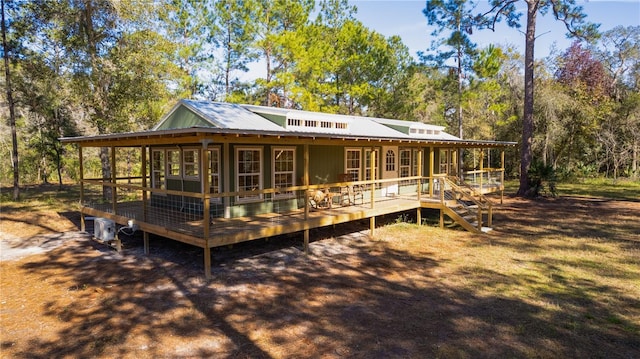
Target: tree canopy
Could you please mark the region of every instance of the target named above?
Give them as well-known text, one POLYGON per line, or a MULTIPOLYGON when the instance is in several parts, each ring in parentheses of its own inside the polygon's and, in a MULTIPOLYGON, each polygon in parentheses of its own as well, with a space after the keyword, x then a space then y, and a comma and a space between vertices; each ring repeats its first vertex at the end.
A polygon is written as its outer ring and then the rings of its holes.
MULTIPOLYGON (((598 175, 637 176, 639 146, 640 26, 618 27, 603 33, 599 41, 594 37, 597 27, 587 21, 579 6, 568 0, 491 0, 489 10, 479 15, 476 3, 464 0, 431 0, 426 3, 424 21, 438 28, 425 42, 422 56, 414 56, 398 36, 385 37, 356 19, 357 7, 346 0, 301 1, 283 0, 204 1, 172 0, 140 4, 139 0, 55 0, 22 2, 2 0, 6 14, 6 47, 3 51, 11 78, 5 73, 3 96, 7 97, 11 82, 15 109, 16 145, 23 161, 18 174, 23 182, 62 180, 73 175, 73 159, 56 139, 63 136, 131 131, 150 128, 178 98, 206 99, 338 113, 415 120, 447 126, 448 132, 478 139, 520 141, 519 160, 515 155, 507 162, 508 174, 525 180, 533 158, 554 167, 565 176, 598 175), (537 15, 548 13, 566 24, 569 35, 593 40, 576 43, 543 61, 534 62, 535 33, 532 29, 537 15), (479 49, 467 35, 502 21, 519 28, 525 16, 515 5, 526 4, 526 50, 524 56, 511 48, 497 44, 479 49)), ((0 148, 10 153, 10 121, 2 122, 0 148)), ((0 157, 2 183, 12 176, 14 165, 8 157, 0 157)), ((101 175, 109 175, 108 156, 102 152, 101 175)))

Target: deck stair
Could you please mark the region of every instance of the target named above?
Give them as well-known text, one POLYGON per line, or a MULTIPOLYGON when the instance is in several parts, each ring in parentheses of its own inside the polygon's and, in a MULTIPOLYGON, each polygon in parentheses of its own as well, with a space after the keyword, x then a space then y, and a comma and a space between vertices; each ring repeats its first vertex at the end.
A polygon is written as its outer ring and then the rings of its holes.
POLYGON ((457 224, 469 231, 477 233, 485 233, 491 231, 492 219, 492 210, 493 204, 490 200, 470 186, 466 184, 456 177, 444 177, 442 185, 444 192, 444 200, 445 206, 443 212, 457 224))

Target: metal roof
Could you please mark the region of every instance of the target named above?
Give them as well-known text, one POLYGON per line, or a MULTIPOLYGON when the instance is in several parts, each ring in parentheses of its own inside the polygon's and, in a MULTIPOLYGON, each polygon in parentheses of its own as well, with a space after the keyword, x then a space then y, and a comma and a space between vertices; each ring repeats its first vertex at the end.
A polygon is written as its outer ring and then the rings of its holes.
POLYGON ((226 135, 308 139, 370 140, 399 142, 404 143, 445 144, 460 147, 478 147, 483 146, 494 147, 515 145, 513 142, 506 142, 474 140, 462 140, 443 131, 444 127, 409 121, 342 115, 250 105, 239 105, 206 101, 180 100, 154 128, 148 131, 67 138, 61 138, 63 142, 90 144, 114 143, 120 140, 125 141, 149 139, 191 137, 205 136, 216 134, 226 135), (343 128, 332 128, 296 126, 287 126, 288 118, 329 123, 349 124, 343 128), (180 115, 178 111, 182 106, 203 119, 195 122, 189 120, 180 127, 180 115), (401 132, 398 127, 408 128, 431 129, 433 134, 401 132), (282 121, 275 120, 273 116, 278 116, 282 121))
MULTIPOLYGON (((204 120, 212 126, 209 127, 241 130, 248 129, 254 129, 268 131, 274 131, 281 130, 281 127, 266 119, 236 104, 190 100, 182 99, 174 107, 152 130, 165 129, 171 129, 162 127, 171 117, 180 106, 184 106, 198 115, 204 120)), ((172 127, 175 128, 185 128, 183 127, 172 127)))

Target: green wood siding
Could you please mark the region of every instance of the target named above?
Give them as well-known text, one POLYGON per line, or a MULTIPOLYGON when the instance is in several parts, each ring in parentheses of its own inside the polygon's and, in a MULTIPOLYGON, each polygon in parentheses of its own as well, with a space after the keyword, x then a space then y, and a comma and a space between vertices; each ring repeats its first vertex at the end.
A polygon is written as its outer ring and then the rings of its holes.
POLYGON ((179 128, 202 127, 213 127, 212 124, 207 121, 184 106, 180 106, 170 115, 166 119, 158 128, 158 130, 175 129, 179 128))
MULTIPOLYGON (((345 168, 344 164, 345 154, 344 146, 309 146, 309 179, 311 184, 334 183, 338 181, 337 175, 344 172, 345 168)), ((302 174, 304 170, 302 167, 302 174)))

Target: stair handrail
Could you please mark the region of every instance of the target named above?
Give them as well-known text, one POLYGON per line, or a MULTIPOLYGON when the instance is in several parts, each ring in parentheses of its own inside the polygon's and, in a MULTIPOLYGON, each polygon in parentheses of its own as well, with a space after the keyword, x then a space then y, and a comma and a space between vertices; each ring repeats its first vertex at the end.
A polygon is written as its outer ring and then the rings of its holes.
POLYGON ((462 179, 454 176, 451 177, 458 181, 457 185, 467 189, 475 196, 479 199, 479 202, 484 204, 485 202, 488 206, 483 206, 484 209, 488 209, 494 206, 495 204, 494 202, 490 200, 490 199, 467 183, 462 179))
POLYGON ((482 210, 487 210, 488 226, 492 226, 492 211, 493 203, 487 198, 481 194, 479 194, 472 188, 467 185, 461 186, 454 181, 459 179, 454 176, 449 176, 444 178, 444 182, 448 184, 454 192, 461 194, 463 198, 465 197, 467 198, 478 207, 477 220, 479 230, 482 230, 482 210), (481 201, 474 197, 474 195, 485 200, 487 202, 483 203, 481 201), (472 192, 463 191, 462 188, 468 189, 472 192))

